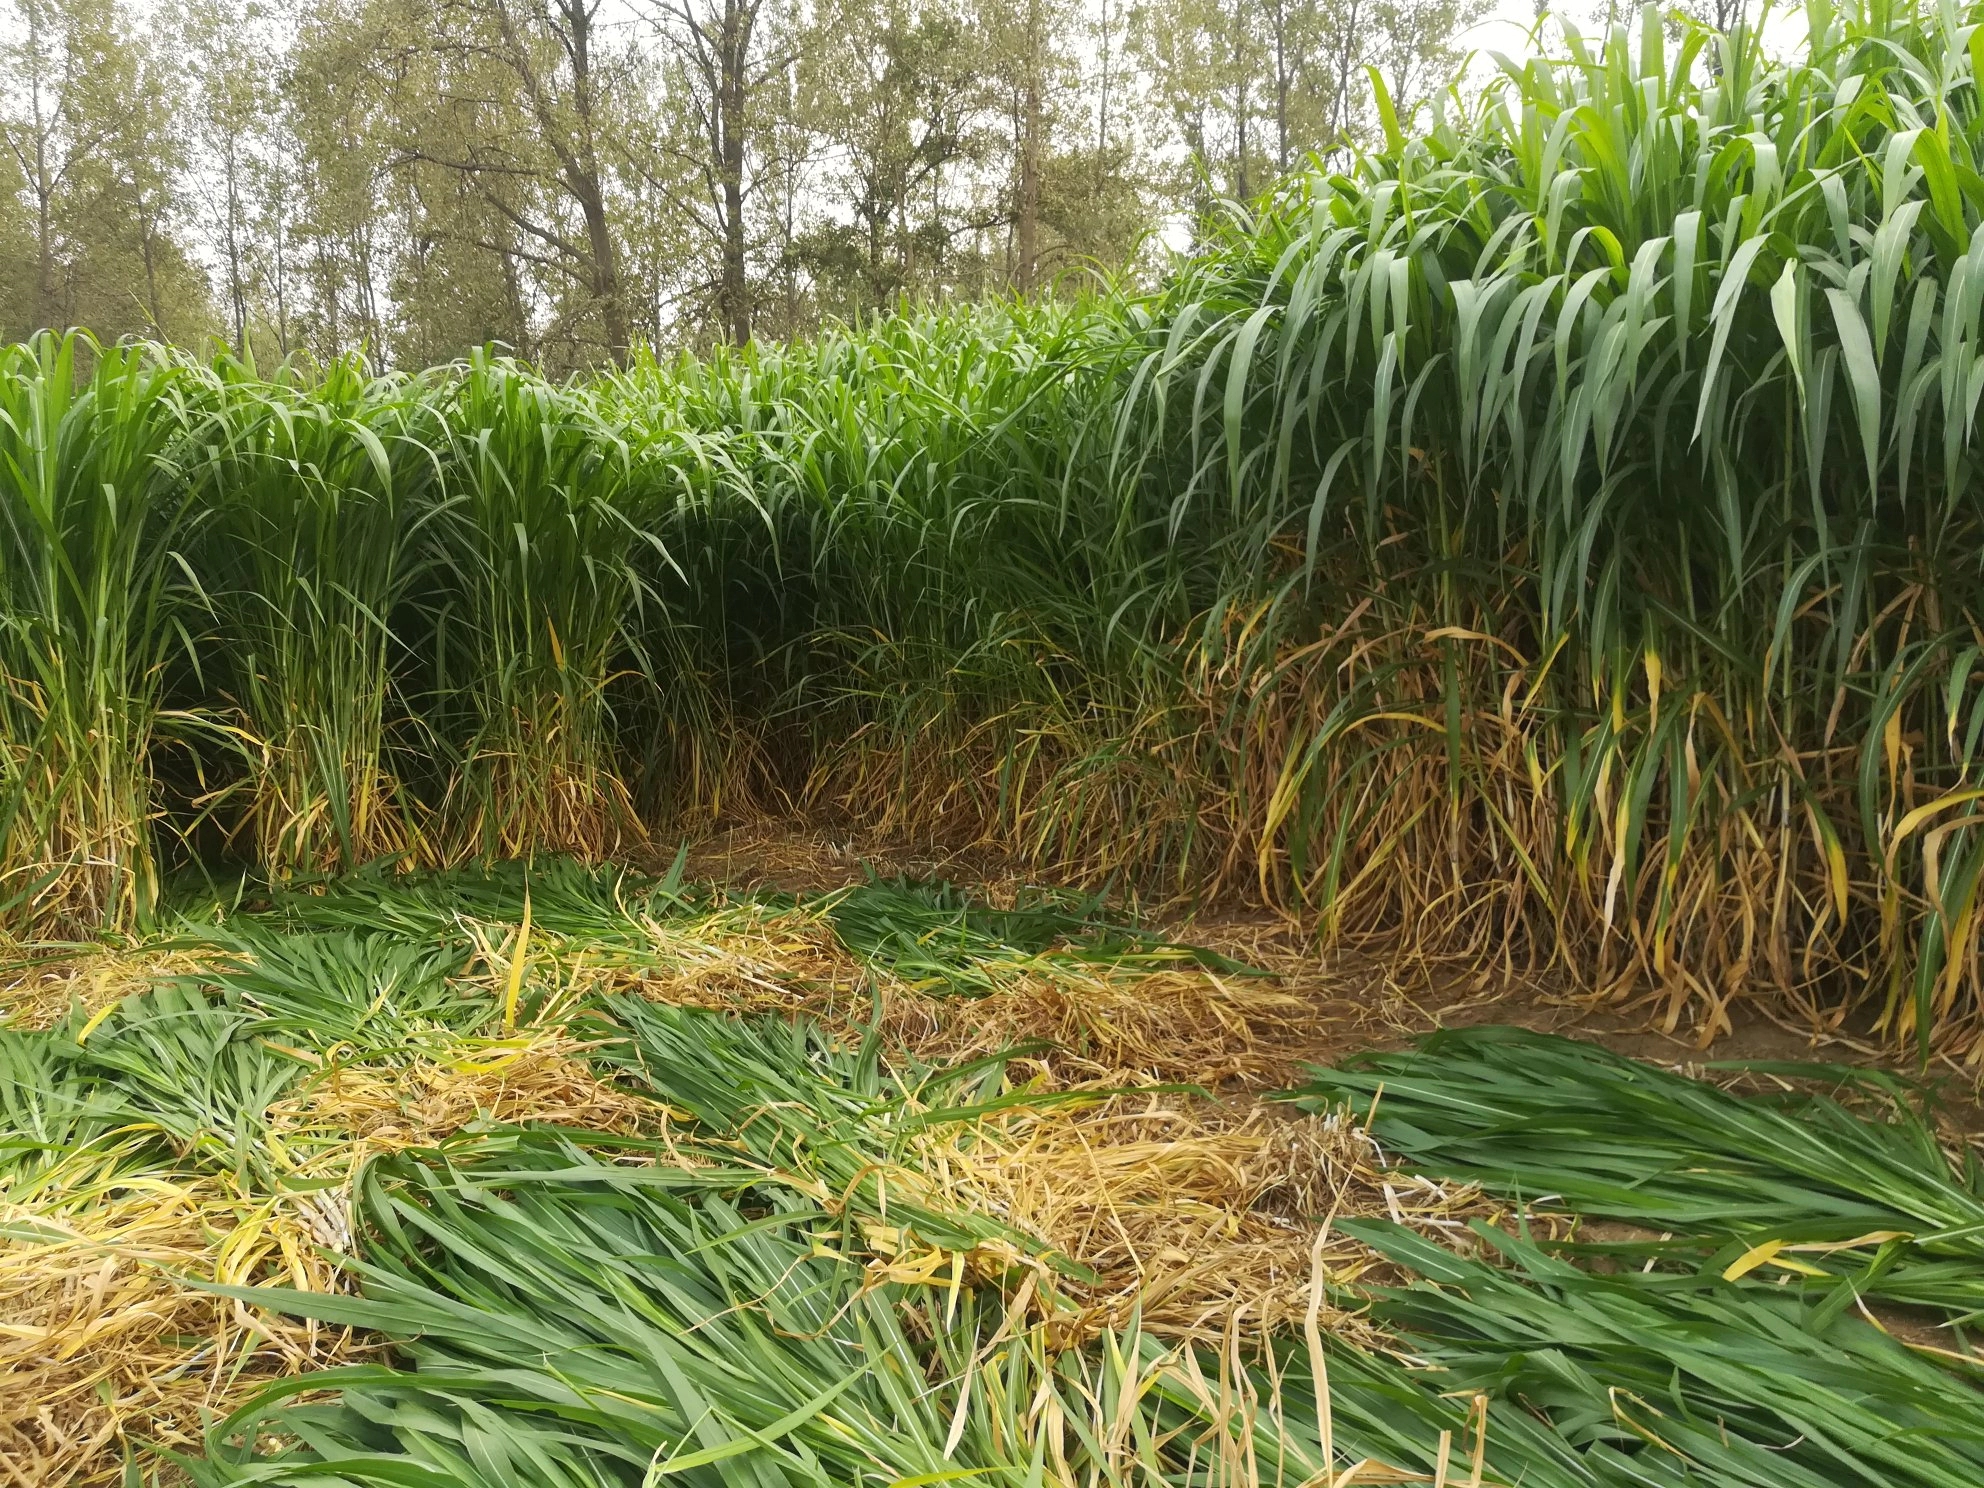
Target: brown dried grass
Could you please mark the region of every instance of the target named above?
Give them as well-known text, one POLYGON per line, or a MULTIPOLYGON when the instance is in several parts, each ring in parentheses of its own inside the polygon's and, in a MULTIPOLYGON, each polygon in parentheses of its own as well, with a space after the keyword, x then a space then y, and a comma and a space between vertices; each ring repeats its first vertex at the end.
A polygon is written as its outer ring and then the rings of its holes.
POLYGON ((362 1335, 290 1322, 200 1289, 200 1283, 276 1284, 324 1292, 344 1285, 341 1258, 351 1252, 350 1183, 363 1162, 377 1153, 430 1144, 479 1123, 551 1122, 620 1133, 665 1127, 667 1111, 598 1079, 580 1057, 584 1047, 558 1031, 532 1031, 510 1039, 465 1042, 452 1056, 394 1068, 337 1067, 270 1109, 270 1154, 309 1189, 272 1195, 246 1191, 221 1178, 123 1170, 128 1153, 84 1153, 12 1193, 0 1187, 0 1463, 15 1481, 43 1488, 88 1488, 117 1482, 127 1446, 139 1442, 195 1448, 205 1416, 227 1410, 273 1377, 350 1362, 369 1348, 362 1335))
POLYGON ((196 1282, 248 1284, 270 1280, 317 1291, 337 1285, 337 1269, 318 1249, 323 1225, 298 1199, 245 1195, 218 1178, 188 1179, 157 1174, 111 1174, 73 1163, 31 1195, 0 1197, 0 1379, 0 1461, 16 1482, 57 1487, 115 1482, 128 1446, 139 1440, 183 1448, 196 1444, 203 1417, 274 1376, 348 1360, 363 1344, 347 1331, 290 1323, 197 1288, 196 1282))
MULTIPOLYGON (((740 905, 695 922, 650 922, 643 957, 588 961, 582 947, 531 968, 549 987, 549 1006, 572 1006, 588 995, 623 991, 671 1004, 738 1012, 809 1016, 852 1037, 877 1024, 890 1054, 928 1064, 953 1064, 1021 1046, 1043 1046, 1014 1060, 1015 1079, 1047 1079, 1056 1084, 1170 1082, 1262 1088, 1282 1084, 1339 1039, 1345 1018, 1369 1012, 1366 975, 1335 976, 1309 957, 1281 948, 1271 974, 1251 977, 1183 964, 1168 968, 1085 966, 1045 957, 982 964, 990 990, 975 996, 900 980, 845 950, 824 910, 807 907, 769 911, 740 905)), ((511 970, 503 947, 484 946, 477 975, 495 992, 511 970)), ((1228 933, 1227 945, 1259 951, 1259 942, 1228 933)))
MULTIPOLYGON (((951 1203, 996 1216, 1093 1273, 1093 1282, 1054 1278, 1042 1305, 1072 1306, 1056 1327, 1079 1334, 1125 1326, 1134 1312, 1148 1331, 1175 1341, 1215 1346, 1239 1329, 1263 1336, 1295 1327, 1309 1312, 1318 1285, 1345 1285, 1382 1266, 1373 1252, 1331 1228, 1336 1217, 1387 1216, 1423 1229, 1458 1230, 1472 1217, 1493 1213, 1476 1190, 1386 1173, 1380 1152, 1361 1128, 1339 1119, 1302 1114, 1250 1099, 1219 1101, 1173 1093, 1147 1093, 1015 1109, 995 1120, 947 1129, 924 1142, 917 1153, 937 1192, 951 1203)), ((1378 1337, 1357 1315, 1318 1302, 1327 1329, 1371 1342, 1378 1337)))
POLYGON ((52 1026, 77 1006, 87 1015, 167 978, 195 975, 211 969, 225 958, 213 948, 160 944, 71 946, 50 952, 12 944, 0 938, 0 1025, 38 1030, 52 1026))

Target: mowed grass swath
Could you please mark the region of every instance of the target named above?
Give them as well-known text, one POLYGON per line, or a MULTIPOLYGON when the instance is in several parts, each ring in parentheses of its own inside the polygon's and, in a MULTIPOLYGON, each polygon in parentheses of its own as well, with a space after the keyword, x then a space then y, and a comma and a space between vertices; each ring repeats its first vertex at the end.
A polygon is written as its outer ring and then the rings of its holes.
MULTIPOLYGON (((1224 217, 1160 292, 910 313, 799 345, 674 358, 562 385, 495 357, 375 383, 350 366, 268 380, 131 351, 101 358, 146 442, 6 435, 45 451, 7 491, 102 489, 90 462, 125 461, 153 516, 128 528, 134 635, 116 722, 125 855, 154 856, 189 812, 156 822, 156 711, 195 718, 205 802, 237 851, 278 875, 398 852, 411 861, 637 851, 645 835, 721 811, 829 807, 879 829, 994 844, 1066 879, 1269 900, 1333 935, 1382 935, 1507 966, 1551 963, 1594 985, 1653 988, 1708 1034, 1746 988, 1771 983, 1831 1012, 1873 1006, 1891 1036, 1978 1045, 1979 754, 1984 738, 1975 422, 1984 313, 1978 9, 1813 6, 1796 56, 1768 57, 1755 31, 1669 36, 1660 17, 1517 64, 1417 121, 1390 121, 1384 146, 1224 217)), ((48 881, 8 912, 16 929, 132 915, 144 896, 95 888, 59 811, 9 817, 8 857, 48 881)), ((9 760, 29 760, 57 696, 83 695, 90 657, 28 641, 41 602, 8 578, 9 760)), ((10 352, 6 396, 25 410, 75 399, 71 342, 10 352)), ((84 541, 77 505, 50 530, 84 541)))

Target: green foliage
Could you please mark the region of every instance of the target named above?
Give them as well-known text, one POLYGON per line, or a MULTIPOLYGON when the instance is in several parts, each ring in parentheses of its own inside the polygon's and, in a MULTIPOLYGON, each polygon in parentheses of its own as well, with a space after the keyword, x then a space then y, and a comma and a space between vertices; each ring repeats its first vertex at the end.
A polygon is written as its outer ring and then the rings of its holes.
MULTIPOLYGON (((1977 1267, 1984 1254, 1984 1183, 1973 1166, 1958 1172, 1925 1119, 1897 1098, 1889 1121, 1866 1120, 1829 1096, 1744 1097, 1583 1043, 1506 1028, 1437 1032, 1406 1053, 1364 1055, 1317 1076, 1297 1097, 1314 1108, 1372 1109, 1372 1133, 1403 1160, 1428 1173, 1482 1184, 1498 1195, 1548 1210, 1620 1221, 1678 1239, 1597 1247, 1602 1252, 1643 1258, 1685 1254, 1717 1270, 1782 1265, 1835 1293, 1835 1310, 1859 1295, 1944 1309, 1964 1321, 1984 1311, 1977 1267)), ((1899 1097, 1891 1082, 1821 1066, 1759 1066, 1761 1074, 1793 1074, 1899 1097)))
POLYGON ((1250 969, 1211 952, 1168 942, 1108 920, 1098 905, 1034 894, 1003 910, 975 902, 970 894, 949 882, 871 881, 826 897, 827 910, 841 943, 868 962, 911 984, 966 992, 991 990, 997 970, 1031 969, 1050 975, 1103 967, 1153 970, 1168 966, 1205 966, 1245 974, 1250 969))
POLYGON ((419 823, 388 760, 386 731, 405 705, 394 689, 395 623, 432 557, 418 542, 440 507, 432 498, 438 422, 418 391, 403 379, 371 379, 355 361, 336 364, 306 387, 292 375, 264 382, 249 368, 222 359, 206 380, 209 405, 192 470, 210 519, 199 556, 217 622, 217 650, 254 765, 245 817, 257 860, 278 874, 347 868, 415 847, 419 823))
MULTIPOLYGON (((337 1079, 484 1049, 499 1006, 464 964, 477 928, 530 921, 570 959, 642 922, 709 913, 707 892, 560 860, 539 867, 276 885, 267 904, 180 929, 229 949, 222 963, 37 1033, 0 1028, 0 1181, 12 1196, 144 1184, 165 1195, 178 1173, 223 1174, 247 1207, 308 1199, 351 1285, 310 1290, 193 1282, 244 1304, 376 1335, 376 1358, 277 1381, 209 1430, 205 1454, 163 1466, 209 1488, 260 1483, 649 1485, 674 1475, 720 1488, 988 1479, 1014 1488, 1303 1484, 1362 1459, 1493 1488, 1826 1488, 1973 1482, 1984 1467, 1984 1398, 1971 1379, 1863 1322, 1857 1296, 1967 1308, 1975 1293, 1976 1184, 1954 1173, 1920 1121, 1872 1122, 1833 1102, 1747 1099, 1558 1039, 1475 1031, 1330 1074, 1314 1096, 1379 1100, 1376 1134, 1423 1165, 1512 1191, 1554 1182, 1570 1209, 1679 1231, 1667 1245, 1551 1248, 1482 1224, 1462 1251, 1391 1223, 1331 1217, 1392 1264, 1385 1284, 1338 1293, 1392 1332, 1392 1353, 1282 1327, 1204 1347, 1146 1333, 1137 1314, 1078 1317, 1054 1281, 1080 1269, 998 1214, 964 1207, 970 1164, 1014 1104, 1058 1097, 1006 1089, 1000 1060, 929 1070, 798 1020, 731 1016, 615 994, 588 1001, 567 1026, 601 1076, 652 1099, 656 1122, 641 1135, 472 1123, 434 1148, 383 1149, 353 1174, 317 1161, 336 1141, 337 1079), (1860 1239, 1875 1265, 1767 1286, 1729 1263, 1757 1240, 1860 1239), (285 1127, 281 1110, 308 1099, 318 1118, 285 1127), (1901 1280, 1936 1272, 1942 1293, 1901 1280)), ((1077 903, 988 912, 945 884, 871 886, 862 921, 882 958, 943 930, 932 957, 961 966, 1032 956, 1054 975, 1057 948, 1152 950, 1077 903)), ((28 1246, 74 1237, 26 1209, 2 1233, 28 1246)), ((1784 1252, 1833 1266, 1837 1251, 1784 1252)))
POLYGON ((1984 1397, 1971 1381, 1947 1371, 1852 1317, 1779 1289, 1737 1288, 1711 1275, 1592 1274, 1482 1223, 1474 1233, 1505 1266, 1464 1257, 1395 1225, 1356 1220, 1345 1227, 1424 1280, 1375 1292, 1372 1314, 1410 1339, 1449 1391, 1486 1393, 1494 1407, 1520 1403, 1575 1449, 1592 1482, 1602 1484, 1713 1484, 1723 1488, 1856 1488, 1860 1485, 1929 1485, 1973 1481, 1984 1468, 1984 1397))
MULTIPOLYGON (((1335 934, 1384 933, 1499 962, 1553 963, 1587 984, 1652 986, 1711 1033, 1758 983, 1834 1004, 1870 1001, 1889 1036, 1964 1048, 1984 1027, 1979 760, 1984 734, 1974 363, 1984 336, 1984 202, 1973 10, 1809 7, 1803 51, 1775 60, 1754 30, 1670 35, 1658 18, 1518 64, 1379 150, 1300 178, 1255 213, 1232 212, 1161 292, 904 315, 800 345, 717 352, 561 384, 489 354, 406 383, 369 383, 351 366, 253 388, 238 371, 157 370, 144 470, 163 470, 158 522, 120 523, 143 616, 190 592, 168 536, 183 511, 216 517, 188 567, 213 599, 221 663, 180 684, 188 716, 246 719, 241 761, 204 746, 208 806, 271 872, 342 866, 378 853, 425 863, 637 848, 649 832, 740 807, 833 807, 870 827, 1001 847, 1070 882, 1256 896, 1335 934), (195 382, 218 410, 204 432, 175 435, 178 389, 195 382)), ((162 618, 145 621, 116 699, 121 846, 84 866, 52 806, 8 817, 19 926, 129 917, 142 891, 28 892, 38 872, 141 883, 162 618)), ((60 402, 51 343, 8 362, 7 397, 60 402)), ((8 759, 28 760, 47 687, 8 702, 8 759)), ((7 668, 25 677, 50 653, 27 648, 7 668)))
POLYGON ((123 1167, 166 1157, 199 1170, 222 1172, 272 1186, 277 1170, 261 1140, 270 1103, 293 1089, 310 1068, 303 1057, 270 1046, 252 1009, 229 997, 214 998, 195 988, 163 987, 125 999, 96 1027, 77 1014, 51 1030, 32 1032, 0 1029, 0 1105, 10 1118, 0 1156, 10 1178, 41 1170, 94 1148, 123 1167))
POLYGON ((179 548, 198 517, 174 460, 190 418, 183 377, 173 365, 146 348, 96 348, 83 340, 46 338, 0 350, 0 918, 66 929, 132 924, 150 910, 156 893, 152 751, 169 659, 185 642, 184 613, 193 584, 179 548))

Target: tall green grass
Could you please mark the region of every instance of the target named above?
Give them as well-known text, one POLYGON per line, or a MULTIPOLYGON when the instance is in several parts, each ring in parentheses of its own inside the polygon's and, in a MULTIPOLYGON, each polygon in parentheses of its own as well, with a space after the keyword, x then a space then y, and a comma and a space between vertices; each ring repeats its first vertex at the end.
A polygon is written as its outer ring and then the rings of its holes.
POLYGON ((445 507, 434 499, 440 422, 405 379, 369 377, 356 362, 340 363, 306 386, 292 375, 265 382, 248 368, 222 362, 206 381, 210 411, 191 469, 209 516, 200 557, 213 612, 218 670, 234 706, 238 739, 251 754, 250 800, 232 816, 251 838, 254 857, 278 875, 354 867, 385 854, 408 854, 420 843, 421 818, 389 756, 388 727, 408 713, 393 667, 404 644, 394 634, 413 587, 432 574, 432 551, 420 543, 425 529, 445 507))
POLYGON ((65 931, 132 921, 149 910, 157 892, 152 755, 170 662, 189 651, 185 615, 196 585, 181 548, 202 517, 174 460, 193 416, 180 370, 147 348, 97 349, 74 339, 48 339, 0 350, 0 916, 65 931))
MULTIPOLYGON (((432 859, 636 851, 647 830, 733 809, 826 809, 886 829, 997 845, 1073 880, 1269 900, 1333 935, 1388 935, 1506 965, 1553 964, 1591 985, 1645 991, 1710 1035, 1755 985, 1877 1017, 1890 1035, 1970 1049, 1984 1025, 1977 928, 1984 723, 1976 411, 1984 320, 1978 8, 1811 4, 1797 54, 1774 59, 1755 28, 1671 35, 1659 15, 1520 63, 1388 132, 1383 146, 1226 215, 1158 293, 912 313, 803 344, 658 360, 566 385, 489 355, 406 382, 368 384, 352 369, 227 388, 218 431, 180 451, 186 481, 287 535, 307 510, 362 536, 309 549, 369 569, 318 573, 364 621, 337 705, 297 703, 336 759, 291 782, 298 726, 249 695, 285 650, 242 618, 307 630, 303 553, 248 574, 251 545, 228 541, 191 570, 222 613, 225 660, 186 685, 185 712, 232 717, 263 747, 232 767, 245 850, 284 872, 410 848, 432 859), (282 439, 331 441, 283 467, 282 439)), ((48 399, 58 345, 10 360, 8 397, 48 399)), ((25 827, 21 862, 67 861, 54 836, 25 827)), ((149 536, 141 550, 169 589, 183 577, 149 536)))
POLYGON ((1976 682, 1975 362, 1984 258, 1974 160, 1980 140, 1972 10, 1811 5, 1805 55, 1771 63, 1755 30, 1667 43, 1657 16, 1555 60, 1505 64, 1498 85, 1342 175, 1309 178, 1178 278, 1158 313, 1168 339, 1146 359, 1148 397, 1122 405, 1143 441, 1160 418, 1187 432, 1162 445, 1181 530, 1216 533, 1271 614, 1215 648, 1242 676, 1287 678, 1246 704, 1247 729, 1276 739, 1240 775, 1264 881, 1333 918, 1424 925, 1480 945, 1525 939, 1596 975, 1633 975, 1706 1014, 1759 978, 1797 989, 1871 973, 1892 1030, 1969 1020, 1976 1008, 1974 779, 1983 714, 1976 682))
POLYGON ((555 386, 508 360, 478 355, 449 382, 438 404, 444 431, 440 555, 445 577, 430 610, 432 679, 429 700, 437 733, 459 752, 444 806, 452 842, 485 855, 526 856, 538 850, 607 853, 638 845, 642 831, 616 761, 607 690, 617 665, 641 665, 638 634, 626 625, 647 590, 638 559, 655 537, 652 494, 621 431, 599 419, 582 391, 555 386))

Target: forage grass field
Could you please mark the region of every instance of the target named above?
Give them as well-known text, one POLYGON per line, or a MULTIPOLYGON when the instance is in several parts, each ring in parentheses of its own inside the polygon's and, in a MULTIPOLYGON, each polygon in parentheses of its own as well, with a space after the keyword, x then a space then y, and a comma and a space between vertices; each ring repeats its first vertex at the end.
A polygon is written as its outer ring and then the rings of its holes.
POLYGON ((1984 1051, 1978 405, 1984 385, 1984 12, 1812 0, 1790 51, 1657 14, 1520 62, 1402 122, 1377 87, 1385 139, 1217 214, 1159 289, 901 313, 797 345, 682 353, 558 382, 492 349, 425 372, 241 361, 49 333, 0 355, 0 1466, 18 1484, 914 1488, 984 1479, 1018 1488, 1933 1488, 1983 1481, 1984 1164, 1967 1120, 1984 1051), (1406 991, 1431 977, 1514 1022, 1510 985, 1656 1029, 1654 1063, 1571 1037, 1428 1015, 1406 991), (1856 1065, 1733 1060, 1726 1034, 1763 1020, 1856 1065), (945 871, 820 847, 928 843, 945 871))
POLYGON ((1984 269, 1975 7, 1810 4, 1789 56, 1747 26, 1720 35, 1646 15, 1499 70, 1363 151, 1215 216, 1160 288, 904 313, 798 344, 657 357, 559 383, 490 351, 425 373, 378 375, 357 361, 273 369, 50 335, 0 354, 0 919, 22 937, 144 929, 166 872, 192 858, 285 878, 394 860, 425 868, 561 852, 633 859, 722 819, 792 813, 998 852, 1056 882, 1186 903, 1250 899, 1334 942, 1403 946, 1651 1001, 1669 1026, 1712 1040, 1746 999, 1790 1000, 1812 1020, 1968 1060, 1980 1041, 1978 759, 1984 736, 1974 461, 1984 269))

